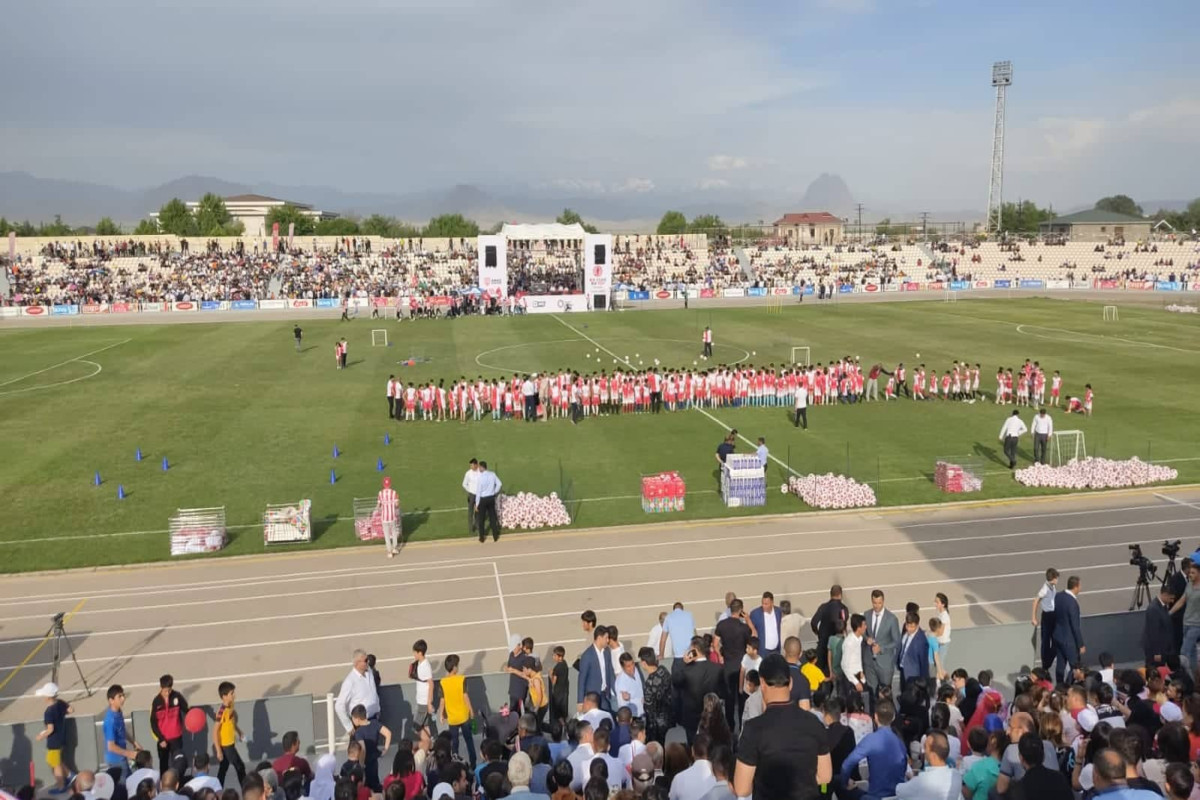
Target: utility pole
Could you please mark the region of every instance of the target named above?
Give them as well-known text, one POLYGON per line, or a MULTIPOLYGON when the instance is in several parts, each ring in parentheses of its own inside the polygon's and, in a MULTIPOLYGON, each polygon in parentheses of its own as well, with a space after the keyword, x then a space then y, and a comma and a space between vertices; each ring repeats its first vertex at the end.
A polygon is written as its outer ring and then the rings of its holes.
POLYGON ((864 207, 862 203, 858 203, 856 207, 857 211, 858 238, 861 243, 862 237, 862 214, 864 207))
POLYGON ((929 212, 920 212, 920 216, 922 220, 922 233, 924 241, 928 241, 928 237, 927 222, 929 216, 929 212))

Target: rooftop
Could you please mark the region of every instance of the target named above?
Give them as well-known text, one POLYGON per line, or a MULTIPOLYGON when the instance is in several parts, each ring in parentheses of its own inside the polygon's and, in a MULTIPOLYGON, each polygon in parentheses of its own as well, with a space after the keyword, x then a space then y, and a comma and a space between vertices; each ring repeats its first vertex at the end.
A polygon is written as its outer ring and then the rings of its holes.
POLYGON ((1043 225, 1060 226, 1078 224, 1126 224, 1147 223, 1152 222, 1145 218, 1095 209, 1090 209, 1052 219, 1043 225))
POLYGON ((776 225, 819 225, 842 224, 843 220, 827 212, 812 212, 810 213, 792 213, 786 214, 774 223, 776 225))

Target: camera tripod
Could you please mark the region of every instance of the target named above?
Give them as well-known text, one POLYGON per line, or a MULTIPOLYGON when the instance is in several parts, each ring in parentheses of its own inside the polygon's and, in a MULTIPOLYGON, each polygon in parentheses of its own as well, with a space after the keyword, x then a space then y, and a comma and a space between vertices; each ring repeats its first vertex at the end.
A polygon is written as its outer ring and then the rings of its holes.
POLYGON ((1161 583, 1161 587, 1165 589, 1169 586, 1172 579, 1179 571, 1176 562, 1176 556, 1171 554, 1164 569, 1164 573, 1161 583))
POLYGON ((1149 584, 1149 579, 1155 577, 1154 573, 1148 570, 1145 564, 1139 566, 1139 575, 1134 589, 1133 598, 1129 607, 1129 611, 1139 610, 1150 601, 1151 594, 1149 584))
POLYGON ((64 645, 76 669, 79 678, 89 698, 93 693, 84 675, 76 657, 74 649, 64 627, 64 613, 60 612, 53 617, 51 628, 44 638, 51 640, 52 654, 52 671, 51 680, 57 684, 60 665, 62 657, 62 649, 64 645))

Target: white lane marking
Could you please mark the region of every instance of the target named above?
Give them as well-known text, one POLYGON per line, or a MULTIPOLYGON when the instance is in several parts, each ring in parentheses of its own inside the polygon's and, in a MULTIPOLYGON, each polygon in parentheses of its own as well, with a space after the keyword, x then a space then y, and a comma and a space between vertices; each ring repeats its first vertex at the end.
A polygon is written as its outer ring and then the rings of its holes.
POLYGON ((83 359, 77 359, 78 363, 88 364, 94 367, 94 371, 86 375, 67 380, 16 389, 7 390, 0 392, 0 396, 4 396, 60 387, 90 379, 96 376, 102 372, 102 366, 95 362, 83 359))
POLYGON ((48 367, 16 377, 0 383, 0 388, 20 381, 52 370, 57 368, 105 351, 132 341, 132 337, 126 339, 58 363, 48 367))
MULTIPOLYGON (((697 406, 692 406, 693 410, 697 411, 728 431, 732 430, 732 427, 727 425, 701 407, 697 406)), ((787 464, 768 452, 768 458, 775 462, 789 472, 798 476, 802 474, 790 468, 787 464)), ((739 432, 738 437, 753 448, 757 445, 739 432)))
POLYGON ((502 588, 501 577, 498 567, 494 560, 492 564, 499 603, 501 613, 505 631, 505 638, 506 644, 510 642, 512 636, 502 588))
POLYGON ((1154 496, 1170 503, 1179 505, 1198 510, 1200 510, 1200 505, 1192 503, 1160 493, 1155 493, 1154 496))

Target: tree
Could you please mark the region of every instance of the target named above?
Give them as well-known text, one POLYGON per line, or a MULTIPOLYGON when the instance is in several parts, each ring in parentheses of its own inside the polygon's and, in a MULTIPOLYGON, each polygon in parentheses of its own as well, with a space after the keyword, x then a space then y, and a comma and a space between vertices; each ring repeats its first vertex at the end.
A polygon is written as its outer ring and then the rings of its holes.
POLYGON ((672 235, 687 233, 687 220, 681 212, 675 211, 667 211, 660 220, 656 232, 660 235, 672 235))
POLYGON ((99 236, 109 236, 120 235, 122 232, 120 227, 109 217, 105 216, 98 221, 95 227, 95 234, 99 236))
POLYGON ((10 231, 15 231, 15 225, 11 223, 4 217, 0 215, 0 237, 6 237, 10 231))
POLYGON ((564 225, 580 224, 587 233, 598 233, 598 228, 585 222, 579 214, 570 208, 564 208, 563 212, 556 218, 556 223, 564 225))
POLYGON ((231 214, 227 210, 224 200, 216 194, 206 193, 201 199, 194 214, 198 234, 204 236, 223 236, 232 235, 233 221, 231 214))
POLYGON ((156 235, 160 233, 158 225, 153 218, 147 218, 139 221, 133 232, 133 235, 141 236, 156 235))
POLYGON ((281 236, 287 236, 289 225, 294 225, 294 236, 309 236, 315 231, 316 221, 301 209, 293 204, 283 204, 285 205, 272 207, 267 214, 265 220, 265 225, 268 232, 272 231, 275 223, 279 223, 279 231, 281 236))
POLYGON ((178 198, 173 198, 160 209, 158 219, 158 225, 161 232, 181 236, 195 236, 198 230, 195 218, 184 202, 178 198))
POLYGON ((1004 203, 1002 207, 1002 227, 1007 233, 1037 234, 1041 223, 1054 219, 1056 215, 1052 208, 1041 209, 1032 201, 1026 200, 1018 203, 1004 203))
POLYGON ((351 236, 359 234, 360 230, 359 224, 355 220, 348 218, 339 217, 332 219, 324 219, 317 222, 315 228, 315 234, 319 236, 351 236))
POLYGON ((1128 196, 1121 194, 1103 198, 1097 201, 1094 207, 1097 210, 1139 217, 1143 216, 1143 209, 1138 205, 1128 196))
POLYGON ((728 233, 728 228, 718 215, 710 214, 703 214, 693 218, 689 225, 689 231, 699 233, 705 233, 709 235, 723 235, 728 233))
POLYGON ((450 238, 473 237, 479 235, 479 227, 477 223, 457 214, 445 214, 432 218, 424 230, 422 235, 427 238, 450 238))
POLYGON ((43 222, 38 227, 36 235, 46 237, 70 236, 73 232, 71 227, 62 221, 61 215, 56 214, 52 223, 43 222))
POLYGON ((416 227, 392 217, 374 214, 363 220, 359 227, 362 234, 386 238, 416 238, 421 236, 421 231, 416 227))

